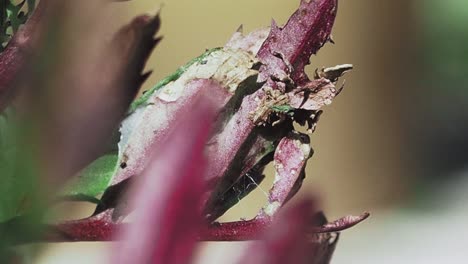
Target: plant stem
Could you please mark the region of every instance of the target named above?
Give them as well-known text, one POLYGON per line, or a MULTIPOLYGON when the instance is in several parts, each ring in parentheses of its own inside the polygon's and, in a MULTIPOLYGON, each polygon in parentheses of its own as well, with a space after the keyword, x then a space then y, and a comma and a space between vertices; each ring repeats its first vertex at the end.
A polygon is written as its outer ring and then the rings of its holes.
MULTIPOLYGON (((45 235, 36 241, 45 242, 71 242, 94 241, 114 241, 116 233, 123 228, 126 228, 129 223, 115 223, 110 220, 112 212, 108 211, 103 213, 86 219, 69 221, 53 225, 44 225, 45 235)), ((253 219, 222 223, 214 223, 208 226, 198 237, 198 241, 243 241, 258 240, 258 234, 270 227, 273 220, 272 218, 258 217, 253 219)), ((319 226, 311 225, 308 235, 314 235, 334 233, 347 229, 363 221, 369 217, 369 213, 366 212, 359 216, 347 216, 329 223, 322 223, 319 226)))

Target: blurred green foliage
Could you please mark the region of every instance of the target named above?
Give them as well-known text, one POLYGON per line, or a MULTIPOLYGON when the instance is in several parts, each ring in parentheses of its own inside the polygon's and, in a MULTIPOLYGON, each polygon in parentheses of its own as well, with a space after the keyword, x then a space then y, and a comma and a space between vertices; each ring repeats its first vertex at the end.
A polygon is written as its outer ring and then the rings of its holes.
POLYGON ((28 144, 26 139, 30 136, 29 130, 25 127, 15 122, 13 109, 8 109, 0 114, 0 173, 1 177, 0 190, 0 263, 11 255, 7 248, 22 241, 30 241, 39 235, 40 228, 38 228, 39 220, 42 216, 41 207, 42 202, 39 198, 40 190, 37 176, 38 168, 34 153, 34 148, 28 144))
POLYGON ((433 74, 432 78, 431 82, 438 88, 446 89, 450 88, 459 89, 465 88, 464 84, 468 84, 468 1, 464 0, 424 0, 419 2, 421 10, 424 39, 423 50, 425 63, 433 74))
POLYGON ((414 185, 415 207, 426 209, 435 207, 438 202, 434 197, 436 192, 445 184, 457 179, 462 174, 457 172, 465 169, 468 163, 468 154, 466 150, 468 146, 468 86, 468 0, 420 0, 415 2, 415 11, 420 24, 419 31, 421 38, 415 47, 418 53, 417 69, 413 72, 417 87, 411 91, 413 95, 408 112, 410 116, 408 125, 412 130, 411 144, 420 163, 420 180, 414 185))
POLYGON ((13 201, 14 198, 10 195, 14 188, 14 174, 17 151, 16 144, 16 135, 13 126, 9 125, 8 118, 9 112, 7 111, 0 115, 0 164, 2 176, 2 182, 0 185, 0 194, 1 198, 0 205, 0 222, 7 220, 16 212, 17 202, 13 201))

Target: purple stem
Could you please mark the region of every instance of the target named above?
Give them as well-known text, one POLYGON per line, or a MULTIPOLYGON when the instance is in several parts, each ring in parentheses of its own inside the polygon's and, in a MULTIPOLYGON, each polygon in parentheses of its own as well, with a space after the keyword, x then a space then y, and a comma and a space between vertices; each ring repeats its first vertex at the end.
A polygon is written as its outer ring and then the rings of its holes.
MULTIPOLYGON (((130 224, 113 222, 111 218, 112 210, 110 210, 86 219, 69 221, 53 225, 49 225, 45 237, 40 241, 55 242, 68 242, 91 241, 114 241, 116 232, 126 227, 130 224)), ((272 224, 274 218, 264 218, 258 217, 250 220, 221 223, 214 223, 199 234, 198 241, 245 241, 258 239, 258 235, 272 224)), ((365 220, 369 215, 369 213, 365 213, 359 216, 347 216, 332 222, 317 226, 310 225, 309 233, 315 234, 337 232, 347 229, 365 220)))

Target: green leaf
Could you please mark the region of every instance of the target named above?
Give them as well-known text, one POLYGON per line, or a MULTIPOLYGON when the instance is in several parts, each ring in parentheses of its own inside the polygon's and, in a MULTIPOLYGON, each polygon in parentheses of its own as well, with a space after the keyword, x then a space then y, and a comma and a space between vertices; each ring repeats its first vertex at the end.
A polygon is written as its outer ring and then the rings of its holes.
POLYGON ((80 173, 74 181, 68 186, 67 186, 62 194, 66 196, 89 197, 94 197, 101 194, 105 191, 108 186, 111 179, 117 167, 118 156, 116 153, 106 155, 99 158, 92 163, 80 173))
POLYGON ((35 176, 37 171, 30 146, 19 144, 20 138, 24 138, 26 134, 25 130, 21 129, 18 125, 15 118, 15 113, 11 108, 0 114, 0 223, 22 214, 25 210, 29 210, 41 201, 35 200, 37 188, 37 184, 35 176))
POLYGON ((0 177, 1 181, 0 186, 0 222, 15 216, 16 212, 16 206, 17 198, 15 192, 15 180, 14 175, 15 159, 17 151, 14 143, 16 140, 12 127, 9 126, 7 119, 6 113, 1 115, 0 116, 0 172, 1 176, 0 177))
POLYGON ((177 80, 182 74, 186 72, 189 67, 196 63, 202 62, 205 58, 214 52, 223 49, 221 48, 214 48, 207 51, 198 57, 193 59, 186 64, 178 68, 175 72, 163 79, 159 82, 152 88, 144 93, 142 96, 137 99, 132 103, 130 108, 130 112, 132 112, 139 107, 145 105, 145 104, 151 96, 155 92, 165 86, 169 83, 177 80))

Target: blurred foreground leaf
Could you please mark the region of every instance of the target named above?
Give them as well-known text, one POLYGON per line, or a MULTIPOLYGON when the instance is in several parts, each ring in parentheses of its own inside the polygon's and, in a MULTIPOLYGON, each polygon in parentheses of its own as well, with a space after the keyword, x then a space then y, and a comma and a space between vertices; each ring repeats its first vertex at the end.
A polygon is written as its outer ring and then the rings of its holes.
POLYGON ((17 155, 16 138, 14 128, 9 124, 7 111, 0 115, 0 171, 1 175, 0 194, 0 222, 7 220, 13 216, 17 209, 17 202, 18 198, 17 195, 19 190, 14 186, 17 181, 15 178, 15 158, 17 155))

